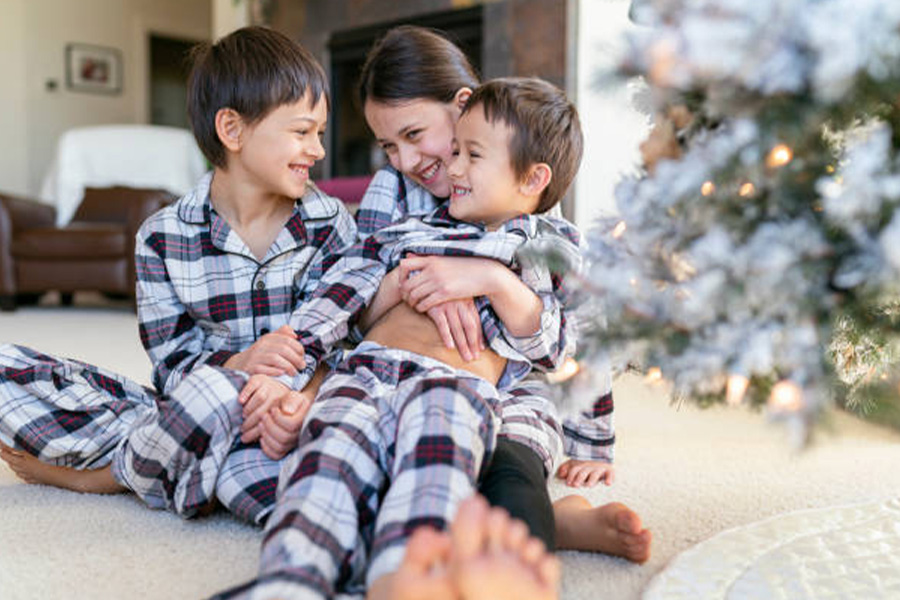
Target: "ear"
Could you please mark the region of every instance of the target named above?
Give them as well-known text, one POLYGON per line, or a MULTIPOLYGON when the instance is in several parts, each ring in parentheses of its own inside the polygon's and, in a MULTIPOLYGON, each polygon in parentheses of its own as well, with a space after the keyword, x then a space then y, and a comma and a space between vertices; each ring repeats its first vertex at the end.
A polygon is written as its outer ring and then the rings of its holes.
POLYGON ((520 191, 527 196, 540 196, 549 184, 552 178, 552 170, 548 164, 544 163, 534 163, 528 169, 520 184, 520 191))
POLYGON ((452 101, 460 111, 463 109, 474 91, 470 88, 465 86, 457 90, 452 101))
POLYGON ((215 127, 217 136, 224 147, 231 152, 236 152, 240 150, 242 142, 242 136, 245 125, 244 120, 238 112, 230 108, 221 108, 216 112, 215 119, 215 127))

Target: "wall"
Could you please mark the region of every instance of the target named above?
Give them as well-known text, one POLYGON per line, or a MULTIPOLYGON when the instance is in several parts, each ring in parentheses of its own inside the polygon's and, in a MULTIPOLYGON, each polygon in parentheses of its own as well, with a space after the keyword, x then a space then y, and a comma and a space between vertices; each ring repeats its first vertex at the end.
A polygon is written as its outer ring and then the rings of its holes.
POLYGON ((249 24, 249 4, 250 0, 242 0, 238 2, 234 0, 212 0, 211 11, 212 24, 211 31, 211 38, 216 39, 224 36, 233 31, 249 24))
POLYGON ((28 194, 28 133, 26 119, 22 118, 26 111, 25 62, 26 55, 25 40, 25 33, 21 25, 24 21, 26 0, 2 0, 2 18, 0 18, 0 54, 3 58, 0 62, 0 81, 4 82, 0 96, 0 129, 3 133, 3 144, 0 148, 0 190, 15 194, 28 194))
MULTIPOLYGON (((0 69, 4 76, 3 93, 0 97, 0 117, 13 125, 12 143, 5 143, 0 150, 0 175, 10 172, 21 173, 20 178, 0 181, 0 188, 37 194, 42 179, 50 164, 58 136, 71 127, 113 123, 144 123, 148 121, 148 32, 154 32, 174 37, 200 40, 209 38, 211 29, 210 0, 32 0, 0 0, 2 9, 0 28, 0 46, 4 59, 0 69), (66 89, 65 46, 72 41, 112 47, 120 50, 123 58, 123 89, 120 95, 105 95, 75 92, 66 89), (47 82, 56 82, 55 90, 48 89, 47 82)), ((3 128, 5 141, 9 130, 3 128)))
POLYGON ((629 0, 577 0, 577 33, 576 99, 585 136, 585 147, 582 165, 575 187, 575 222, 585 229, 597 215, 617 212, 613 193, 615 185, 623 173, 635 168, 639 160, 638 144, 646 135, 650 119, 633 108, 626 82, 609 82, 598 85, 599 76, 612 65, 612 54, 624 31, 635 26, 628 19, 629 0))

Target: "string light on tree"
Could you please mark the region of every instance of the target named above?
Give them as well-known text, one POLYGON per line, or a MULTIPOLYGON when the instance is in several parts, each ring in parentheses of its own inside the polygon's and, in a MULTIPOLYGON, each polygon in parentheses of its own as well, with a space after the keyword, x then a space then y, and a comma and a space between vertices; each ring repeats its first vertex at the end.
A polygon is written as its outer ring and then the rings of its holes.
POLYGON ((800 387, 794 382, 788 380, 784 380, 777 383, 772 389, 768 402, 770 409, 777 413, 791 412, 792 413, 798 412, 803 407, 803 396, 800 387))
POLYGON ((773 169, 785 166, 793 159, 793 152, 790 147, 784 144, 778 144, 770 151, 766 158, 766 166, 773 169))
POLYGON ((736 406, 742 403, 750 383, 749 379, 745 375, 733 374, 728 377, 726 392, 726 403, 732 406, 736 406))

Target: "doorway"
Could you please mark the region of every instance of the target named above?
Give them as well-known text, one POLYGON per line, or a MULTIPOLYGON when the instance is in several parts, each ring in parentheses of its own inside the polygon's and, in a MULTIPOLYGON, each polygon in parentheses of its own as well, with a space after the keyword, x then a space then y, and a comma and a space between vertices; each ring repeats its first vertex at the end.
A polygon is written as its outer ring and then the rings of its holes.
POLYGON ((160 125, 190 129, 186 111, 187 81, 190 68, 189 60, 190 52, 196 42, 192 40, 179 39, 150 33, 149 39, 150 87, 150 124, 160 125))

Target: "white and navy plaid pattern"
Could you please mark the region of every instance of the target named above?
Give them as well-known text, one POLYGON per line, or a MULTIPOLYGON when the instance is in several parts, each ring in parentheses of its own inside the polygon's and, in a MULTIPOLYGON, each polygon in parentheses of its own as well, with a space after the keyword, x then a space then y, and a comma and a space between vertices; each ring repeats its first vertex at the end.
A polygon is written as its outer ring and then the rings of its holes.
MULTIPOLYGON (((418 217, 429 213, 440 204, 429 192, 391 167, 386 167, 376 173, 361 203, 357 216, 359 234, 362 239, 378 230, 411 217, 418 217)), ((577 415, 564 417, 563 426, 565 455, 579 459, 612 462, 614 438, 612 411, 597 410, 598 403, 612 408, 612 389, 600 390, 594 405, 579 411, 577 415), (608 396, 609 402, 602 401, 608 396)), ((541 383, 525 382, 508 389, 519 404, 524 403, 537 411, 533 424, 540 422, 553 422, 555 411, 548 398, 553 397, 541 391, 541 383), (540 410, 541 403, 545 406, 545 410, 540 410)), ((576 227, 551 210, 544 218, 573 243, 580 244, 580 234, 576 227)), ((520 432, 508 436, 524 444, 525 442, 520 432)), ((546 462, 548 454, 546 450, 539 453, 546 462)), ((565 304, 567 298, 562 293, 558 299, 565 304)), ((556 291, 564 291, 557 281, 556 291)), ((500 435, 506 435, 505 424, 500 435)), ((526 443, 533 449, 536 443, 526 443)), ((560 430, 560 425, 554 425, 553 429, 560 430)), ((554 442, 550 451, 559 445, 554 442)), ((552 465, 548 465, 548 473, 552 471, 552 465)))
POLYGON ((141 339, 153 363, 153 384, 161 391, 170 392, 187 373, 203 364, 220 365, 233 355, 247 348, 262 335, 286 324, 292 311, 314 291, 330 257, 356 240, 356 225, 340 201, 324 194, 312 186, 296 205, 294 213, 260 262, 212 206, 209 197, 210 173, 184 198, 150 217, 140 229, 136 241, 137 304, 141 339))
POLYGON ((356 214, 359 237, 361 241, 375 232, 411 217, 421 218, 431 213, 440 204, 431 193, 411 179, 402 175, 392 167, 384 167, 375 173, 364 195, 356 214))
MULTIPOLYGON (((170 394, 161 395, 157 401, 158 409, 132 428, 113 457, 112 472, 116 480, 133 491, 151 508, 170 510, 186 517, 192 516, 215 498, 217 480, 240 434, 242 408, 236 397, 248 378, 245 374, 228 369, 206 365, 196 369, 170 394)), ((270 479, 277 476, 278 467, 271 461, 270 479)), ((264 509, 269 510, 275 498, 272 492, 264 509)), ((227 507, 235 502, 223 502, 227 507)))
POLYGON ((493 450, 497 434, 499 401, 496 388, 486 380, 433 359, 363 341, 324 382, 303 429, 297 451, 284 461, 278 504, 267 524, 258 578, 250 584, 226 593, 222 597, 267 598, 331 598, 337 593, 361 593, 367 584, 399 567, 409 535, 422 524, 446 530, 460 502, 474 492, 476 480, 493 450))
POLYGON ((107 370, 74 360, 53 357, 21 346, 5 344, 0 347, 0 441, 9 446, 25 450, 45 463, 82 469, 103 467, 109 464, 113 452, 135 424, 156 415, 155 392, 107 370))

